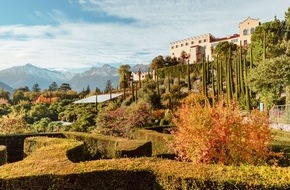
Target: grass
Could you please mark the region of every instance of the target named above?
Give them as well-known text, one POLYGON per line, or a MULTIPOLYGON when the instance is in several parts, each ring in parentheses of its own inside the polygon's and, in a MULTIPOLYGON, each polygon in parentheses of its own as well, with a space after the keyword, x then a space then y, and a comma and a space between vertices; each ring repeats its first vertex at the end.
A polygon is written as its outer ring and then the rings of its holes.
POLYGON ((290 146, 290 132, 280 130, 272 129, 272 132, 274 136, 274 140, 273 144, 278 144, 286 146, 290 146))

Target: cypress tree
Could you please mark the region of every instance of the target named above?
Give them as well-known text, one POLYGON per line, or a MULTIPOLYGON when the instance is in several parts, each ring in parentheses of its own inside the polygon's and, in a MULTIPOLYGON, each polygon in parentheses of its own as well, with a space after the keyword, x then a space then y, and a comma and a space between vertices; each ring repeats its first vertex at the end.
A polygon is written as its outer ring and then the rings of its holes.
POLYGON ((125 90, 126 84, 126 80, 125 82, 126 76, 124 71, 123 76, 123 99, 127 98, 126 97, 126 88, 125 90))
MULTIPOLYGON (((170 85, 171 81, 170 83, 171 78, 170 80, 171 77, 169 72, 168 74, 168 92, 170 95, 170 89, 171 91, 170 87, 171 83, 170 85)), ((171 97, 169 97, 169 108, 171 108, 171 97)))
POLYGON ((229 59, 227 54, 226 56, 226 89, 227 103, 229 104, 231 99, 230 84, 230 79, 229 72, 230 74, 229 67, 229 59))
POLYGON ((236 80, 235 87, 235 96, 236 100, 238 100, 240 92, 239 89, 240 89, 239 84, 239 73, 238 75, 239 71, 239 61, 237 56, 234 58, 236 58, 235 63, 235 82, 236 80))
POLYGON ((158 97, 160 94, 159 82, 159 78, 157 74, 157 69, 155 69, 156 77, 155 76, 156 81, 156 85, 158 97))
POLYGON ((241 92, 244 96, 245 92, 244 87, 243 70, 243 65, 242 50, 242 44, 240 41, 240 47, 239 62, 239 74, 240 86, 241 92))
POLYGON ((223 69, 222 71, 222 63, 219 59, 219 55, 217 58, 217 75, 218 81, 217 79, 218 89, 218 96, 222 96, 223 94, 223 86, 222 73, 223 69))
POLYGON ((207 73, 206 68, 206 63, 203 58, 202 67, 202 71, 203 77, 202 78, 202 82, 203 86, 202 84, 203 93, 207 98, 207 83, 206 78, 207 80, 206 71, 207 73))
POLYGON ((215 87, 214 73, 213 61, 211 64, 211 72, 212 84, 213 98, 216 96, 216 93, 215 90, 216 92, 215 87))
POLYGON ((220 91, 220 81, 219 83, 220 77, 219 62, 219 57, 217 54, 216 61, 216 72, 217 70, 216 76, 217 90, 217 97, 220 96, 221 92, 220 91))
POLYGON ((206 79, 208 85, 210 81, 209 70, 209 56, 208 54, 206 61, 206 77, 207 81, 206 79))
POLYGON ((231 46, 229 49, 229 57, 228 64, 229 84, 230 97, 232 100, 233 96, 233 83, 232 68, 232 61, 231 57, 232 59, 232 55, 231 46))
POLYGON ((192 90, 191 89, 191 85, 190 76, 190 69, 189 60, 188 58, 187 65, 187 70, 188 84, 188 91, 192 90))
MULTIPOLYGON (((250 103, 249 90, 247 85, 245 85, 245 102, 246 100, 245 105, 246 103, 245 107, 246 105, 246 110, 250 110, 250 103)), ((244 78, 246 82, 247 76, 246 61, 244 56, 244 78)))
MULTIPOLYGON (((253 58, 252 45, 250 48, 250 73, 252 71, 253 65, 253 58)), ((252 97, 252 93, 249 89, 249 96, 252 97)))
POLYGON ((133 76, 131 76, 131 84, 132 98, 132 102, 136 101, 135 100, 135 94, 134 91, 135 93, 134 89, 134 85, 133 76))

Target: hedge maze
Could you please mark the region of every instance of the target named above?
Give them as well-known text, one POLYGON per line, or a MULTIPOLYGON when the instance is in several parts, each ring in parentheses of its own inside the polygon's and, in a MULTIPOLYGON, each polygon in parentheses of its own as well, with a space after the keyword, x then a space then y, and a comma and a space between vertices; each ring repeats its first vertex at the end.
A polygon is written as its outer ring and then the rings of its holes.
POLYGON ((0 189, 28 189, 32 190, 63 189, 83 189, 87 190, 92 189, 111 190, 120 189, 145 190, 202 189, 290 189, 290 170, 286 168, 263 166, 231 166, 211 165, 197 166, 190 163, 180 162, 174 160, 157 158, 158 156, 172 153, 169 147, 165 148, 162 153, 162 146, 157 144, 163 141, 169 143, 170 137, 168 140, 162 133, 159 138, 157 133, 150 131, 146 134, 146 129, 136 133, 134 137, 143 136, 143 140, 133 140, 81 133, 36 134, 8 136, 7 137, 1 136, 0 139, 5 146, 0 146, 0 161, 5 160, 5 152, 7 149, 8 163, 0 166, 0 189), (18 151, 13 151, 9 153, 17 145, 18 151), (22 158, 20 159, 20 148, 22 152, 22 158), (11 160, 20 160, 16 162, 11 162, 11 160))

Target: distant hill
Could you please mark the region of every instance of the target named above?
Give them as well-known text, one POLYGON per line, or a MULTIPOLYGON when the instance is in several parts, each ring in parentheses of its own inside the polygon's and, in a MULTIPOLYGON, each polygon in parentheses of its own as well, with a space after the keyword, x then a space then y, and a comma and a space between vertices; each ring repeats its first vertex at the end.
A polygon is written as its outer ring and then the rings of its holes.
MULTIPOLYGON (((102 90, 104 90, 108 80, 111 80, 112 85, 115 89, 117 86, 119 81, 118 68, 110 66, 109 64, 106 64, 101 67, 93 67, 87 71, 80 73, 75 74, 67 72, 55 71, 44 68, 40 68, 31 64, 27 64, 23 66, 16 66, 0 71, 0 88, 7 89, 12 95, 13 89, 27 86, 31 89, 34 84, 38 83, 41 89, 47 89, 52 82, 56 82, 59 86, 62 83, 69 83, 72 89, 79 92, 85 89, 89 86, 91 90, 95 90, 96 86, 97 87, 102 90)), ((138 64, 131 67, 131 71, 136 72, 140 69, 143 72, 147 72, 151 65, 138 64)))
POLYGON ((141 73, 142 72, 148 72, 148 71, 150 68, 150 64, 146 65, 142 64, 138 64, 131 67, 131 69, 132 72, 138 72, 140 68, 141 73))
POLYGON ((27 64, 23 66, 16 66, 0 71, 0 81, 10 86, 15 89, 16 88, 27 86, 30 88, 35 84, 38 83, 41 89, 49 88, 47 87, 54 81, 57 83, 61 83, 65 81, 68 81, 72 76, 63 73, 58 71, 54 71, 42 68, 37 67, 31 64, 27 64))
POLYGON ((104 90, 107 82, 109 80, 111 80, 112 85, 115 89, 117 85, 119 80, 118 69, 107 64, 100 67, 102 68, 93 67, 89 70, 82 73, 77 74, 69 80, 69 83, 74 90, 80 91, 87 88, 87 86, 89 86, 91 90, 95 90, 96 86, 97 87, 102 90, 104 90))
POLYGON ((2 82, 0 82, 0 89, 4 89, 2 90, 7 91, 10 93, 11 96, 13 94, 14 90, 13 88, 6 84, 2 82))

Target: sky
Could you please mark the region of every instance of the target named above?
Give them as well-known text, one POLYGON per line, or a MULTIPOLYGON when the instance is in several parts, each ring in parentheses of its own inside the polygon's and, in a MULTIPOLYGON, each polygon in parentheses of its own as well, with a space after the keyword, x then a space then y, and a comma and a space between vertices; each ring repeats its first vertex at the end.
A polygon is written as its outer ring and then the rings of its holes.
POLYGON ((259 18, 262 23, 273 20, 274 16, 283 21, 285 13, 290 5, 290 0, 169 0, 0 0, 0 70, 29 63, 39 67, 51 69, 75 72, 80 72, 93 67, 100 67, 106 63, 116 67, 125 64, 133 65, 138 64, 150 64, 153 58, 159 55, 165 56, 169 54, 169 46, 171 42, 206 33, 210 33, 216 37, 222 37, 239 32, 239 22, 243 21, 248 17, 259 18))

